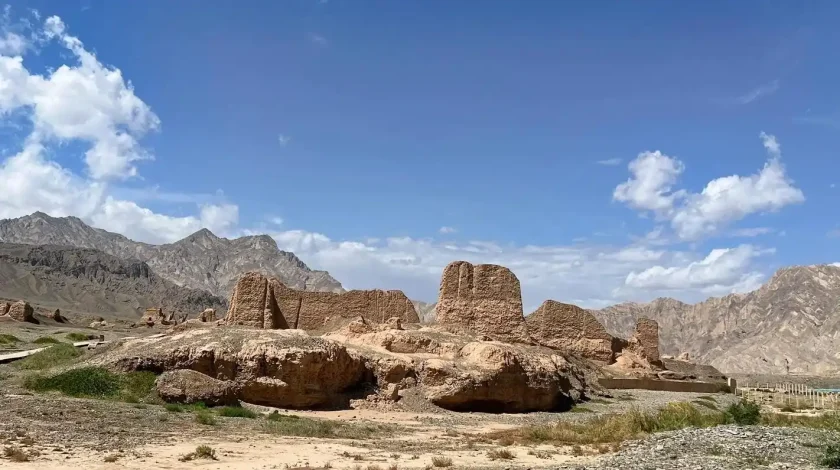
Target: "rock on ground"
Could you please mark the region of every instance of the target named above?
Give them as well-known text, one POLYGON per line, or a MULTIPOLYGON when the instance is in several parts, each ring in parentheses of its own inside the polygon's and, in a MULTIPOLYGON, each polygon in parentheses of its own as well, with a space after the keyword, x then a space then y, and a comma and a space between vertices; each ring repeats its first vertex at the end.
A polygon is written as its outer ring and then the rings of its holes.
POLYGON ((526 318, 529 333, 539 343, 545 346, 577 354, 587 358, 612 363, 625 342, 610 335, 601 323, 589 312, 574 305, 547 300, 539 308, 526 318))
POLYGON ((419 330, 391 330, 375 332, 349 327, 327 337, 348 345, 350 352, 363 358, 376 377, 380 388, 387 384, 397 383, 404 387, 417 386, 423 398, 443 408, 458 411, 518 412, 540 410, 563 410, 585 397, 604 392, 597 383, 596 370, 588 363, 565 357, 552 349, 518 344, 507 344, 494 341, 483 341, 476 337, 459 335, 426 327, 419 330))
POLYGON ((216 313, 215 309, 209 308, 207 309, 206 309, 200 314, 199 318, 201 322, 215 322, 216 320, 216 313))
POLYGON ((128 371, 151 371, 157 373, 180 369, 190 369, 218 380, 234 382, 239 389, 239 399, 250 403, 289 408, 326 408, 346 405, 353 390, 363 384, 369 375, 362 360, 349 354, 343 345, 311 336, 300 330, 269 330, 228 327, 195 328, 161 337, 124 340, 91 357, 87 363, 128 371))
POLYGON ((436 318, 439 325, 460 327, 507 342, 532 343, 524 318, 519 280, 510 270, 502 266, 486 264, 473 265, 465 261, 456 261, 448 265, 443 272, 436 309, 436 318))
POLYGON ((165 372, 158 377, 155 384, 158 395, 166 402, 185 403, 189 404, 201 402, 209 406, 228 405, 237 404, 240 391, 237 383, 232 381, 222 381, 196 371, 188 369, 178 369, 165 372))
POLYGON ((12 304, 11 305, 7 313, 8 316, 17 321, 35 323, 34 314, 34 309, 25 301, 21 300, 12 304))

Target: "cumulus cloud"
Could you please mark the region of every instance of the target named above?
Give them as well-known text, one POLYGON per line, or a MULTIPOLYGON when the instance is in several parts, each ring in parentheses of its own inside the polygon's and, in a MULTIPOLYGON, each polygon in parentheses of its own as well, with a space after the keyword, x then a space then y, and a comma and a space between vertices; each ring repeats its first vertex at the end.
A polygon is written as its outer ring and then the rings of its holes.
POLYGON ((639 272, 634 271, 628 274, 624 284, 629 287, 650 290, 674 290, 699 289, 705 292, 717 294, 756 289, 763 277, 759 272, 745 272, 754 257, 774 252, 770 250, 762 250, 750 245, 741 245, 735 248, 713 249, 704 259, 681 266, 666 267, 661 265, 654 266, 639 272))
POLYGON ((130 83, 124 79, 119 69, 105 66, 75 37, 67 34, 67 27, 59 17, 51 16, 30 36, 40 38, 42 46, 54 41, 71 53, 72 63, 50 68, 44 75, 31 73, 20 54, 27 50, 28 44, 13 33, 0 31, 0 117, 21 116, 31 121, 32 130, 20 145, 20 151, 0 161, 0 181, 4 182, 0 196, 0 218, 17 217, 41 210, 55 216, 75 215, 98 227, 122 233, 137 240, 155 243, 174 241, 204 227, 225 234, 238 225, 238 208, 234 205, 204 203, 197 207, 198 214, 178 217, 156 213, 132 201, 115 198, 108 182, 137 176, 136 161, 152 158, 140 145, 139 139, 149 132, 159 128, 160 122, 149 106, 136 96, 130 83), (82 157, 87 175, 78 175, 51 159, 62 143, 72 141, 88 145, 82 157))
POLYGON ((456 228, 447 226, 444 226, 439 229, 439 233, 444 234, 450 234, 458 232, 456 228))
POLYGON ((676 200, 684 195, 683 191, 671 191, 684 169, 683 163, 658 151, 650 152, 641 152, 628 166, 632 176, 625 182, 618 185, 614 190, 613 199, 627 204, 632 208, 650 211, 665 215, 670 212, 676 200))
POLYGON ((632 176, 628 181, 617 186, 613 195, 614 200, 625 203, 632 208, 652 212, 661 218, 670 220, 672 228, 682 240, 696 240, 704 236, 716 233, 726 226, 751 214, 775 211, 789 205, 804 202, 804 195, 788 177, 780 160, 781 152, 780 146, 775 137, 761 132, 760 137, 770 157, 761 170, 755 174, 748 176, 733 175, 711 180, 700 193, 690 193, 684 190, 673 191, 678 175, 684 171, 684 165, 677 159, 658 152, 643 152, 629 166, 632 176))

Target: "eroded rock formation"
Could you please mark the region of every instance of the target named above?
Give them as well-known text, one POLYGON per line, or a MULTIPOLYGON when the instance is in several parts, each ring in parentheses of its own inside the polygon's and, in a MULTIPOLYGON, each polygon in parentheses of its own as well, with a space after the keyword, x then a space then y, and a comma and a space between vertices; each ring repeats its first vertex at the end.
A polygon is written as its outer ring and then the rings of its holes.
POLYGON ((188 369, 178 369, 165 372, 158 377, 155 383, 156 392, 165 402, 184 403, 189 404, 201 402, 208 406, 231 405, 238 403, 239 387, 236 382, 219 380, 199 372, 188 369))
POLYGON ((593 359, 610 363, 614 362, 616 353, 620 352, 623 341, 610 335, 601 323, 588 311, 574 305, 547 300, 534 312, 526 318, 529 333, 537 342, 545 346, 579 355, 586 358, 593 359))
POLYGON ((215 309, 209 308, 203 311, 199 316, 199 320, 202 322, 212 322, 216 321, 216 313, 215 309))
MULTIPOLYGON (((216 327, 195 328, 161 337, 131 339, 118 343, 104 353, 91 357, 89 363, 127 371, 151 371, 157 373, 181 369, 189 369, 219 381, 226 382, 237 391, 237 398, 250 403, 298 409, 345 406, 350 392, 364 381, 368 376, 363 359, 349 355, 344 345, 311 336, 301 330, 259 330, 233 327, 217 328, 216 327)), ((183 385, 175 385, 169 396, 178 396, 183 385)), ((213 384, 212 390, 219 383, 203 381, 213 384)))
POLYGON ((0 302, 0 316, 6 315, 9 312, 11 305, 9 302, 0 302))
POLYGON ((523 314, 520 286, 519 280, 510 270, 502 266, 486 264, 473 265, 465 261, 456 261, 448 265, 443 272, 436 309, 437 324, 460 327, 507 342, 531 343, 523 314))
POLYGON ((52 320, 60 323, 64 323, 66 320, 61 314, 61 313, 60 309, 55 309, 55 310, 47 314, 47 317, 52 320))
POLYGON ((629 342, 629 347, 640 357, 654 367, 663 367, 659 351, 659 329, 657 321, 642 317, 637 320, 635 331, 629 342))
POLYGON ((268 329, 280 329, 293 328, 311 330, 328 329, 332 322, 362 317, 370 323, 379 324, 387 322, 392 317, 408 323, 418 323, 419 319, 410 300, 400 291, 368 290, 355 290, 342 293, 303 291, 288 288, 276 279, 269 279, 259 273, 251 272, 241 277, 235 288, 230 300, 228 313, 225 319, 228 324, 242 325, 268 329))
POLYGON ((35 323, 34 314, 34 309, 25 301, 21 300, 12 304, 11 305, 7 313, 8 316, 17 321, 35 323))

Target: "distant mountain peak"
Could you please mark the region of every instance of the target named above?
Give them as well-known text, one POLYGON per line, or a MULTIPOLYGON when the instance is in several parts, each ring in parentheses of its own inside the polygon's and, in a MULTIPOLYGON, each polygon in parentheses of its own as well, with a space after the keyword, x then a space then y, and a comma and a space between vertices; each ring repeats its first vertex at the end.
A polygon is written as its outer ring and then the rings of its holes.
POLYGON ((145 262, 160 276, 180 286, 209 291, 215 295, 227 296, 240 275, 248 271, 259 271, 278 278, 290 287, 303 289, 342 292, 342 285, 325 271, 312 270, 294 254, 279 250, 276 241, 268 235, 253 235, 230 240, 213 234, 209 229, 204 228, 172 244, 152 245, 131 240, 122 235, 91 227, 76 217, 52 217, 41 211, 20 218, 0 220, 0 242, 36 245, 57 245, 84 248, 92 248, 123 259, 137 259, 145 262))

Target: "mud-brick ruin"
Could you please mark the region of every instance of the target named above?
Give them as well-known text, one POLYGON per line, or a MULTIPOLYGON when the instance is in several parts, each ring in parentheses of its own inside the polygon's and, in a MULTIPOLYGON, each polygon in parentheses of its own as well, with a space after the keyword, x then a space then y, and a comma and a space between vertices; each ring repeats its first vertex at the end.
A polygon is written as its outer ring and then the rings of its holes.
POLYGON ((609 392, 598 383, 601 378, 623 376, 657 379, 666 367, 659 355, 658 325, 653 320, 639 319, 634 336, 628 339, 613 337, 590 312, 573 305, 548 300, 526 318, 523 312, 519 281, 509 268, 458 261, 447 265, 442 275, 434 325, 421 325, 412 303, 401 291, 357 290, 341 293, 308 292, 288 288, 280 281, 255 272, 244 274, 233 289, 225 318, 213 322, 209 313, 173 327, 162 336, 127 340, 89 361, 122 370, 148 370, 161 374, 157 392, 168 401, 228 403, 238 400, 277 407, 312 409, 346 407, 355 401, 394 403, 411 394, 450 410, 508 412, 567 409, 577 402, 609 392))

